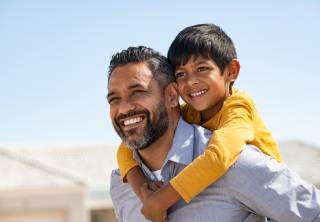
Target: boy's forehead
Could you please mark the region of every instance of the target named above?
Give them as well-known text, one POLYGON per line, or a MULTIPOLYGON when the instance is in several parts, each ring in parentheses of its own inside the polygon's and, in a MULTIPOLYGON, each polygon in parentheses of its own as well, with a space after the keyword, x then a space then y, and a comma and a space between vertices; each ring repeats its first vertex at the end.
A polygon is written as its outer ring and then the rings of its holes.
POLYGON ((176 68, 177 68, 187 65, 191 63, 202 63, 209 62, 209 61, 214 63, 215 64, 216 64, 215 61, 208 56, 200 55, 191 55, 189 58, 184 61, 181 61, 180 65, 177 65, 176 68))

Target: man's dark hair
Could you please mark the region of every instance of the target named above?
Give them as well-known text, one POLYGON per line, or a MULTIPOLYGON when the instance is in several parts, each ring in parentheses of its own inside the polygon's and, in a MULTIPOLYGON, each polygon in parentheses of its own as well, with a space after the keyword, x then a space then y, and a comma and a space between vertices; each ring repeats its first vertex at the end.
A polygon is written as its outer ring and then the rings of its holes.
POLYGON ((178 34, 172 43, 169 49, 168 54, 168 58, 170 62, 174 67, 182 65, 185 65, 192 56, 201 56, 205 58, 211 58, 217 65, 222 73, 232 59, 236 59, 237 57, 236 51, 233 43, 230 37, 219 27, 213 24, 200 24, 185 28, 178 34))
POLYGON ((157 81, 162 91, 169 83, 175 81, 173 70, 173 68, 168 61, 166 57, 163 56, 158 52, 150 48, 143 46, 137 47, 130 47, 127 49, 120 52, 114 54, 110 62, 108 76, 109 81, 111 76, 115 68, 126 65, 130 63, 138 63, 145 62, 151 71, 155 80, 157 81))

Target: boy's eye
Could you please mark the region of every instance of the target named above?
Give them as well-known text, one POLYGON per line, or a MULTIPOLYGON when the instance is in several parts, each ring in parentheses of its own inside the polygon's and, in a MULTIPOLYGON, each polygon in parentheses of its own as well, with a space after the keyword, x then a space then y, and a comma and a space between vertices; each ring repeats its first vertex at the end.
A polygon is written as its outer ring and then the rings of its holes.
POLYGON ((208 69, 208 67, 200 66, 202 67, 198 67, 197 70, 199 72, 207 71, 208 69))
POLYGON ((177 78, 180 78, 186 75, 185 74, 184 72, 178 72, 176 73, 175 74, 176 79, 177 78))

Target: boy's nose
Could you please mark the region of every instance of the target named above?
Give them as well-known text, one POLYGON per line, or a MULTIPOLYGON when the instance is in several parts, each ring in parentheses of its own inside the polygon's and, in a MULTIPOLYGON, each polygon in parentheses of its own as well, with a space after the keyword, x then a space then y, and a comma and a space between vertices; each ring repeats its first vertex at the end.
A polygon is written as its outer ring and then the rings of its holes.
POLYGON ((190 77, 188 80, 188 84, 191 86, 195 84, 198 84, 199 83, 199 79, 195 77, 190 77))

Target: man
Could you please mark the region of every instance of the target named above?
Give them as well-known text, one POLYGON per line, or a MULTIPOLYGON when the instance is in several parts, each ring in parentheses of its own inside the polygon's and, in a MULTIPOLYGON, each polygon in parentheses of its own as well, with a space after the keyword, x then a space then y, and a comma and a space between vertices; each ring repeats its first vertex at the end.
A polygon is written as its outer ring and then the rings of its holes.
MULTIPOLYGON (((151 180, 159 180, 167 182, 177 174, 206 148, 212 133, 201 127, 184 122, 180 117, 178 102, 178 95, 173 77, 172 69, 165 58, 150 48, 142 47, 132 47, 114 55, 110 63, 108 90, 107 98, 110 105, 110 115, 115 129, 126 145, 133 150, 134 156, 147 177, 151 180)), ((240 155, 239 159, 219 181, 211 185, 188 204, 180 201, 168 210, 168 221, 266 221, 267 217, 280 221, 320 221, 320 192, 313 186, 303 181, 295 174, 290 171, 286 166, 263 154, 257 148, 248 145, 240 155)), ((112 174, 111 181, 111 195, 117 216, 120 221, 140 222, 147 221, 140 212, 142 204, 129 185, 122 183, 119 172, 115 170, 112 174)))

